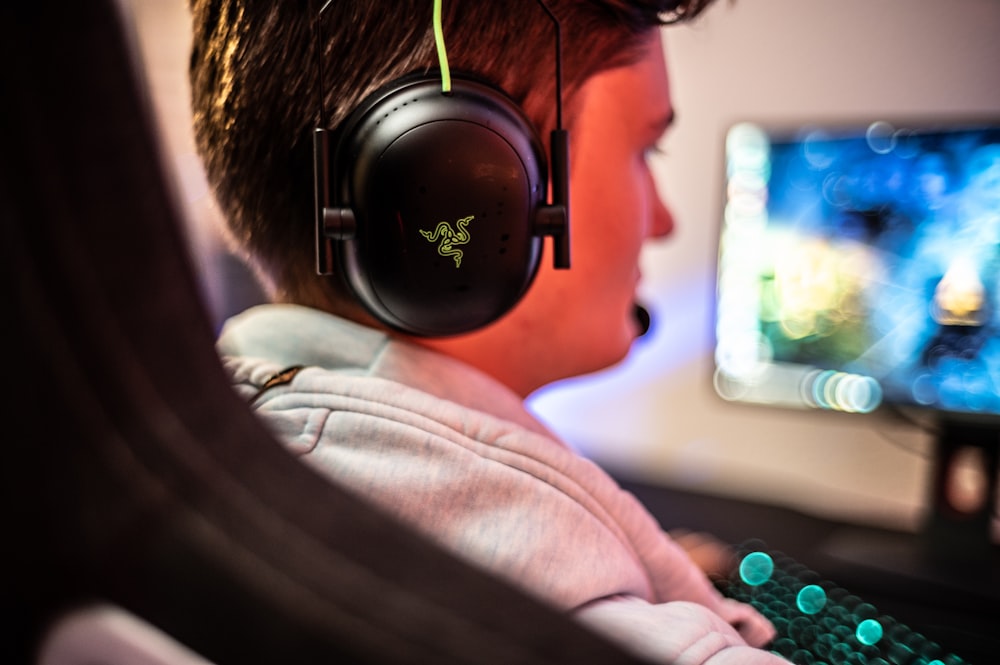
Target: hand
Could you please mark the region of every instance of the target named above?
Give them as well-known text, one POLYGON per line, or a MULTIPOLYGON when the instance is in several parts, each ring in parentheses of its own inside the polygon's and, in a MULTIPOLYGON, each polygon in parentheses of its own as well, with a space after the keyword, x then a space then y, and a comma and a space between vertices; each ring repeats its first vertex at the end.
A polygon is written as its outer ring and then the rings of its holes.
POLYGON ((730 626, 734 627, 743 639, 749 644, 756 647, 763 647, 771 642, 776 637, 776 631, 772 623, 751 606, 729 598, 723 598, 716 611, 730 626))
POLYGON ((729 577, 736 565, 736 556, 731 547, 717 538, 707 533, 690 531, 682 529, 674 529, 668 532, 673 541, 680 545, 696 565, 711 579, 724 579, 729 577))
MULTIPOLYGON (((639 656, 654 662, 671 663, 698 663, 706 665, 777 665, 786 661, 770 653, 750 647, 725 618, 701 605, 684 601, 655 604, 633 597, 620 596, 597 600, 576 610, 574 616, 584 624, 639 656)), ((743 616, 733 607, 735 619, 743 616)))

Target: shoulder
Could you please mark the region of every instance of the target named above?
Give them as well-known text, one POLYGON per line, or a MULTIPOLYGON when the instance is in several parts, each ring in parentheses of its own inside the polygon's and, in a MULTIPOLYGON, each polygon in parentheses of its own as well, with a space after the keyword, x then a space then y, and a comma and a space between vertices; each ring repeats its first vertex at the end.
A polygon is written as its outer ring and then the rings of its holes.
MULTIPOLYGON (((287 448, 326 476, 369 499, 461 555, 567 608, 610 593, 650 594, 650 584, 635 546, 638 530, 658 530, 652 519, 605 473, 552 438, 514 423, 383 378, 304 368, 289 382, 260 393, 253 408, 287 448)), ((257 394, 261 380, 283 370, 279 365, 245 358, 226 362, 243 395, 257 394)))
POLYGON ((243 357, 228 357, 223 360, 238 392, 268 424, 281 422, 286 435, 297 429, 300 436, 308 430, 319 438, 311 448, 321 445, 368 449, 374 452, 417 445, 450 447, 517 466, 536 458, 536 463, 561 468, 581 460, 560 442, 502 417, 461 404, 389 378, 371 375, 364 371, 331 370, 315 367, 286 367, 273 361, 243 357))

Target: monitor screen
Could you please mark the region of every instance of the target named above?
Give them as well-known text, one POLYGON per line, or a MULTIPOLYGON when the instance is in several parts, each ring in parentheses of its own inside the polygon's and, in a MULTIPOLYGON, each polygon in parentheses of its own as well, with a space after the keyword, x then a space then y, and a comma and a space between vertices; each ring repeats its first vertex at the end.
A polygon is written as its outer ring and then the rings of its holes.
POLYGON ((776 405, 865 413, 892 406, 987 418, 1000 417, 1000 122, 905 126, 880 121, 857 126, 802 127, 780 130, 750 123, 736 125, 727 133, 725 207, 719 247, 716 312, 715 387, 725 399, 776 405))

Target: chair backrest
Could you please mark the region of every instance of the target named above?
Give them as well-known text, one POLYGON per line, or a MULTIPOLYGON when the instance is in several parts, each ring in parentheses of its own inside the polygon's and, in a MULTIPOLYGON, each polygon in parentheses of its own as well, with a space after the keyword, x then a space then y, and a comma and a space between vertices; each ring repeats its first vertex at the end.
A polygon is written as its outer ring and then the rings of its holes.
POLYGON ((214 350, 212 333, 181 230, 180 211, 165 170, 127 14, 114 0, 63 3, 9 2, 0 7, 0 131, 0 199, 3 324, 8 351, 4 368, 2 494, 0 662, 29 663, 43 634, 67 612, 107 603, 215 663, 446 662, 627 662, 617 649, 507 585, 463 564, 300 464, 269 436, 231 389, 214 350))

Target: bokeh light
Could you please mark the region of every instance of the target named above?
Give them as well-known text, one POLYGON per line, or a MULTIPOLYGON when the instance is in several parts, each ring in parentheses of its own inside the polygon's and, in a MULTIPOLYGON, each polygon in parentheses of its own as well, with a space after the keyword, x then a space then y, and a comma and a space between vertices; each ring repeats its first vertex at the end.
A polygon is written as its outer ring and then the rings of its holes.
POLYGON ((727 137, 727 194, 718 266, 715 385, 724 398, 790 406, 867 413, 886 403, 920 406, 960 412, 1000 412, 1000 125, 924 130, 877 121, 853 131, 814 128, 783 136, 748 123, 735 127, 727 137))

